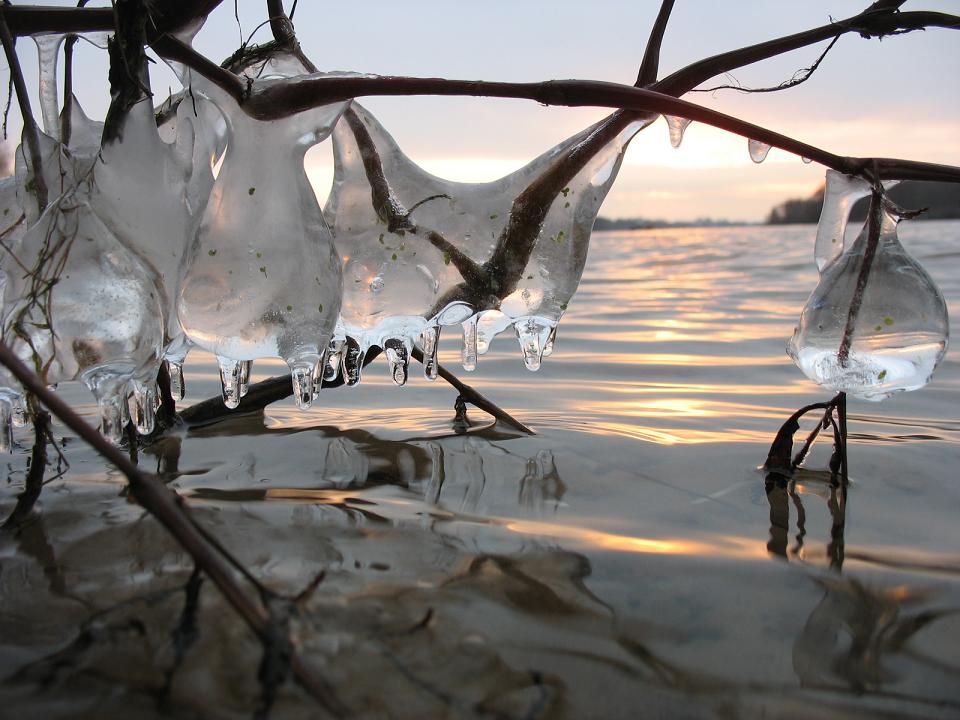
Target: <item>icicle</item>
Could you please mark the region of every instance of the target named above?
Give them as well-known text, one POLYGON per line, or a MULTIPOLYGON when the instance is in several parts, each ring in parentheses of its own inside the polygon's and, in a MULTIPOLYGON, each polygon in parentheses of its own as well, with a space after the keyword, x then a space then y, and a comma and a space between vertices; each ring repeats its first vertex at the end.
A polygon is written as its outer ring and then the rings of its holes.
POLYGON ((766 158, 771 148, 771 145, 752 139, 748 139, 748 149, 750 157, 753 162, 758 164, 763 162, 766 158))
POLYGON ((867 400, 881 400, 896 392, 917 389, 927 384, 946 351, 949 329, 946 304, 939 290, 926 272, 900 245, 896 231, 897 219, 888 212, 872 205, 871 212, 882 213, 879 237, 875 244, 869 238, 870 219, 854 243, 838 258, 823 268, 819 284, 808 300, 786 351, 806 376, 818 384, 867 400))
POLYGON ((123 433, 126 422, 126 405, 125 398, 120 394, 104 396, 98 399, 98 407, 100 419, 100 431, 108 441, 115 445, 120 445, 123 439, 123 433))
POLYGON ((801 157, 802 162, 805 164, 809 164, 813 161, 811 160, 813 159, 805 157, 801 157))
POLYGON ((401 386, 405 385, 408 377, 409 352, 403 340, 398 338, 392 338, 384 341, 383 348, 387 359, 390 376, 396 385, 401 386))
POLYGON ((476 317, 472 317, 462 323, 463 332, 462 363, 464 370, 472 372, 477 368, 477 321, 476 317))
POLYGON ((438 375, 438 358, 440 327, 436 326, 430 326, 423 330, 420 336, 420 345, 423 357, 423 368, 424 376, 427 380, 432 381, 436 379, 438 375))
POLYGON ((556 339, 557 329, 558 326, 554 326, 551 330, 543 349, 543 356, 548 357, 552 355, 556 339))
POLYGON ((44 131, 48 135, 56 139, 60 139, 59 114, 59 106, 57 82, 57 64, 60 47, 64 39, 64 35, 56 34, 32 36, 38 50, 39 68, 39 95, 44 131))
POLYGON ((11 404, 12 394, 7 396, 5 389, 0 391, 0 453, 10 453, 13 443, 13 437, 12 402, 11 404))
POLYGON ((243 369, 244 363, 240 361, 236 361, 225 357, 217 356, 222 386, 222 394, 225 406, 230 409, 234 409, 238 407, 242 396, 241 392, 243 369))
POLYGON ((478 315, 477 322, 477 349, 479 355, 483 355, 489 352, 490 347, 495 336, 511 324, 511 319, 501 311, 497 310, 488 310, 478 315))
POLYGON ((170 383, 170 388, 173 398, 177 401, 182 401, 185 396, 185 383, 182 363, 168 359, 165 361, 170 383))
POLYGON ((294 398, 298 408, 303 411, 309 409, 315 396, 314 375, 318 362, 307 359, 301 359, 288 364, 290 371, 294 398))
POLYGON ((242 398, 247 395, 249 388, 249 381, 252 370, 253 361, 242 361, 240 364, 240 372, 238 380, 239 397, 242 398))
POLYGON ((664 115, 664 118, 668 124, 670 141, 673 148, 680 148, 685 131, 691 122, 691 119, 674 116, 664 115))
POLYGON ((541 319, 531 318, 525 318, 516 322, 514 326, 526 368, 531 371, 539 371, 544 350, 552 332, 552 327, 546 322, 541 319))
POLYGON ((152 433, 155 427, 155 412, 157 407, 158 395, 156 385, 152 382, 143 382, 135 379, 132 383, 133 388, 132 399, 132 409, 131 414, 138 434, 146 436, 152 433))
POLYGON ((871 184, 864 179, 827 169, 822 209, 817 229, 815 249, 815 258, 818 270, 822 271, 832 261, 844 252, 845 233, 851 208, 854 203, 861 198, 866 197, 871 193, 871 184))
POLYGON ((361 346, 353 337, 347 337, 344 347, 342 358, 342 370, 345 380, 346 385, 351 387, 360 384, 366 348, 361 346))
POLYGON ((326 360, 323 372, 323 382, 333 382, 340 374, 345 343, 343 339, 334 338, 330 342, 326 356, 326 360))

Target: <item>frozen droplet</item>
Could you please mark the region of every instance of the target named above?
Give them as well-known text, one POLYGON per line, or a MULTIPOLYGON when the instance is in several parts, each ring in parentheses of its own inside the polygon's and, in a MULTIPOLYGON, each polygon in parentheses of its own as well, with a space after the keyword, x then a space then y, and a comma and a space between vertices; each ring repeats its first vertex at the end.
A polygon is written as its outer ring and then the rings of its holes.
POLYGON ((230 409, 234 409, 239 406, 241 396, 241 388, 243 369, 245 363, 228 358, 217 356, 222 386, 222 396, 226 407, 230 409))
POLYGON ((323 372, 323 382, 332 382, 339 377, 343 356, 345 341, 341 339, 332 339, 326 354, 326 360, 323 372))
POLYGON ((489 352, 494 337, 511 324, 511 318, 499 310, 493 309, 479 314, 477 320, 477 350, 479 355, 483 355, 489 352))
POLYGON ((771 145, 752 139, 748 139, 748 149, 750 157, 753 162, 758 164, 763 162, 766 158, 771 148, 771 145))
POLYGON ((122 441, 127 417, 127 404, 123 393, 107 394, 97 398, 98 408, 100 419, 100 430, 102 435, 114 445, 120 445, 122 441))
POLYGON ((812 159, 805 157, 801 157, 802 162, 805 164, 810 164, 812 161, 812 159))
POLYGON ((135 379, 132 383, 133 388, 131 416, 138 434, 146 436, 151 434, 155 427, 155 414, 157 406, 158 394, 155 382, 143 382, 135 379))
POLYGON ((384 341, 383 348, 387 360, 390 375, 396 385, 401 386, 405 385, 408 375, 409 352, 403 340, 396 338, 392 338, 384 341))
POLYGON ((557 331, 557 326, 554 326, 551 330, 543 349, 542 357, 548 357, 553 354, 557 331))
POLYGON ((440 327, 436 326, 431 326, 424 329, 420 336, 420 345, 423 357, 423 367, 424 377, 428 380, 432 381, 436 379, 438 375, 438 353, 439 345, 440 327))
POLYGON ((294 397, 297 407, 301 410, 306 410, 310 408, 315 395, 314 384, 314 372, 318 363, 307 360, 298 360, 289 364, 294 397))
POLYGON ((33 38, 37 46, 39 65, 39 79, 38 88, 44 132, 51 137, 60 139, 59 108, 57 81, 57 65, 59 50, 65 35, 56 34, 34 35, 33 38))
POLYGON ((369 290, 373 293, 379 293, 383 289, 384 285, 384 279, 380 276, 376 276, 370 281, 369 286, 369 290))
POLYGON ((462 323, 463 333, 463 342, 461 354, 463 368, 467 371, 474 371, 477 366, 477 321, 476 317, 472 317, 462 323))
POLYGON ((822 270, 820 282, 808 300, 786 351, 806 376, 820 385, 864 399, 878 401, 896 392, 919 389, 927 384, 946 351, 949 329, 946 304, 941 293, 925 270, 903 249, 897 237, 895 217, 872 206, 871 212, 883 212, 879 238, 874 246, 869 239, 869 220, 854 243, 822 270))
POLYGON ((515 322, 514 327, 521 350, 526 368, 531 371, 539 371, 543 354, 552 332, 552 327, 548 323, 536 318, 525 318, 515 322))
POLYGON ((343 350, 342 361, 342 371, 347 386, 354 386, 360 383, 362 375, 363 365, 366 352, 366 348, 362 347, 357 340, 351 337, 347 337, 343 350))
POLYGON ((691 119, 674 116, 665 115, 664 117, 668 125, 670 141, 673 148, 680 148, 685 131, 691 122, 691 119))
POLYGON ((249 388, 249 381, 252 370, 253 361, 242 361, 240 364, 240 371, 238 381, 238 385, 239 397, 242 398, 247 395, 249 388))
POLYGON ((170 390, 175 401, 182 401, 185 396, 185 383, 182 363, 167 359, 166 362, 167 371, 170 381, 170 390))

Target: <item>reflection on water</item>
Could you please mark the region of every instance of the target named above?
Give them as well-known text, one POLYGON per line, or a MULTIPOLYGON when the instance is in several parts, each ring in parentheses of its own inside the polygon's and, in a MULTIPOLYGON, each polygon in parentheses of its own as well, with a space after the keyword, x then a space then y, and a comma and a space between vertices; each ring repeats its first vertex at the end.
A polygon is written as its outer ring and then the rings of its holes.
MULTIPOLYGON (((952 531, 960 498, 955 470, 960 460, 960 376, 954 350, 927 391, 893 398, 879 407, 850 404, 850 487, 840 487, 823 471, 830 448, 815 446, 806 468, 788 480, 756 471, 780 422, 799 406, 825 397, 796 371, 782 349, 817 274, 812 261, 813 227, 651 231, 597 235, 579 294, 564 318, 555 352, 537 376, 516 369, 514 342, 499 338, 468 381, 538 432, 530 438, 490 425, 473 409, 467 425, 455 427, 452 390, 416 379, 396 390, 385 373, 368 372, 358 388, 325 392, 307 415, 282 405, 201 428, 179 429, 140 451, 139 462, 186 498, 200 521, 269 588, 295 598, 323 572, 323 581, 300 601, 292 629, 296 646, 356 717, 794 717, 960 716, 960 536, 952 531)), ((259 702, 260 647, 206 580, 191 580, 191 561, 126 494, 120 476, 68 436, 69 473, 47 485, 28 524, 0 535, 0 699, 7 715, 30 717, 250 717, 259 702)), ((960 255, 947 253, 943 222, 905 228, 904 241, 941 284, 955 317, 960 315, 960 255)), ((188 361, 188 403, 219 393, 215 364, 201 355, 188 361)), ((29 438, 21 435, 22 448, 7 460, 0 512, 7 514, 23 485, 29 438)), ((289 682, 281 691, 274 717, 315 717, 315 707, 289 682)), ((440 359, 454 368, 455 342, 447 339, 440 359)))

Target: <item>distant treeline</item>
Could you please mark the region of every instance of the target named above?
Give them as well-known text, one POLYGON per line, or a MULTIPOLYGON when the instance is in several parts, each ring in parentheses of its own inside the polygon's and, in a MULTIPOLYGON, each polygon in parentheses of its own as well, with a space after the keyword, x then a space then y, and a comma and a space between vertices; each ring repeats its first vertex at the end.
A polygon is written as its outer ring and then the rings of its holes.
MULTIPOLYGON (((906 209, 929 208, 919 219, 953 219, 960 218, 960 184, 951 183, 907 181, 889 190, 889 195, 892 200, 906 209)), ((790 199, 773 208, 767 217, 767 224, 816 223, 819 218, 823 201, 824 190, 822 186, 808 199, 790 199)), ((863 220, 866 216, 868 199, 864 198, 854 206, 851 216, 852 221, 863 220)))

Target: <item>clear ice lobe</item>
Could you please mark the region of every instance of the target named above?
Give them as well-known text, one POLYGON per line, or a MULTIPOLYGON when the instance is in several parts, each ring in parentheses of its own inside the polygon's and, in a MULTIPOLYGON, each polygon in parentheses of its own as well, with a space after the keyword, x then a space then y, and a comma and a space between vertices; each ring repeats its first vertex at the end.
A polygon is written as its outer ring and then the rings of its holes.
MULTIPOLYGON (((335 169, 334 184, 325 209, 339 249, 345 259, 341 318, 346 336, 353 337, 362 348, 381 346, 388 337, 417 342, 426 328, 464 324, 464 368, 476 367, 476 356, 486 351, 493 335, 518 322, 555 327, 580 281, 594 219, 618 172, 627 144, 653 117, 637 120, 616 133, 583 163, 568 185, 560 190, 542 218, 510 219, 520 194, 551 166, 574 155, 589 141, 592 152, 596 136, 608 127, 601 122, 560 143, 512 174, 493 182, 477 184, 451 182, 427 173, 404 154, 394 140, 368 111, 354 102, 333 131, 335 169), (519 260, 511 249, 526 242, 533 250, 519 260), (493 278, 484 274, 491 265, 501 269, 493 278), (524 227, 524 238, 515 234, 515 227, 524 227)), ((526 213, 534 217, 537 211, 527 207, 526 213)))
MULTIPOLYGON (((326 137, 347 103, 336 103, 267 122, 252 119, 230 96, 198 77, 193 86, 215 102, 227 120, 229 142, 200 223, 188 250, 176 308, 181 326, 191 342, 223 358, 237 361, 279 356, 292 368, 315 367, 329 345, 341 299, 341 262, 303 167, 306 150, 326 137)), ((266 75, 303 72, 303 67, 292 62, 282 73, 271 70, 266 75)), ((252 80, 256 89, 278 81, 269 78, 252 80)))
POLYGON ((424 377, 431 382, 437 379, 439 367, 438 358, 440 327, 429 327, 424 329, 420 336, 420 345, 423 356, 423 367, 424 377))
POLYGON ((871 194, 871 186, 866 180, 827 169, 822 209, 818 224, 815 248, 815 259, 818 270, 822 272, 827 265, 844 252, 845 232, 852 205, 858 200, 871 194))
POLYGON ((902 247, 897 236, 897 219, 884 209, 879 239, 871 258, 867 223, 854 243, 835 260, 822 269, 820 282, 808 300, 786 351, 806 376, 818 384, 866 400, 879 401, 897 392, 918 389, 927 384, 946 351, 949 332, 947 309, 942 295, 928 274, 902 247), (846 355, 841 350, 851 314, 855 321, 846 355), (859 284, 862 292, 859 304, 855 301, 859 284), (866 285, 859 279, 866 277, 866 285))
POLYGON ((748 150, 751 160, 755 163, 760 164, 765 160, 771 148, 771 145, 752 139, 748 139, 748 150))
POLYGON ((67 192, 53 203, 25 234, 16 251, 18 260, 29 272, 8 274, 3 305, 3 337, 17 355, 31 366, 41 369, 42 380, 49 385, 70 380, 82 380, 98 399, 103 434, 116 442, 121 431, 130 382, 151 382, 156 378, 163 341, 160 295, 155 276, 136 255, 123 245, 93 211, 80 190, 67 192))
POLYGON ((686 118, 664 115, 664 118, 668 126, 671 145, 675 149, 681 146, 685 131, 692 121, 686 118))

